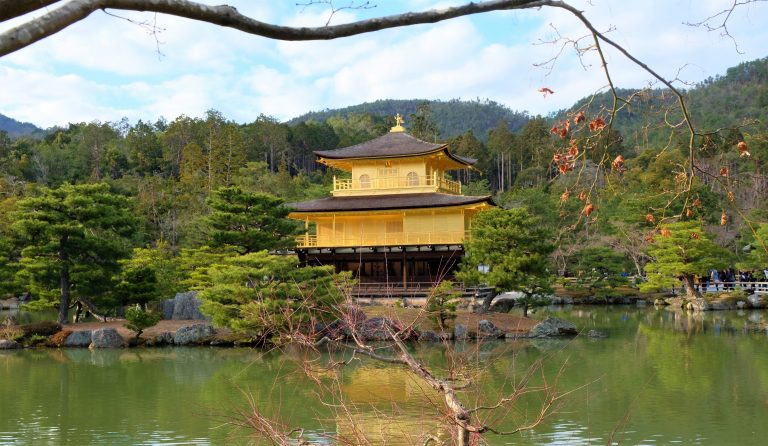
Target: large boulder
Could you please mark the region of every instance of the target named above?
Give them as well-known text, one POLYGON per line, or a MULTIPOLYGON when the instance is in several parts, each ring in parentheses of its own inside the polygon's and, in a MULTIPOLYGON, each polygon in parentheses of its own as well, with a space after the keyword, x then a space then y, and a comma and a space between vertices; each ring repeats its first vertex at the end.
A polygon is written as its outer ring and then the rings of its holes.
POLYGON ((342 317, 327 324, 321 322, 317 322, 314 327, 315 336, 319 339, 325 337, 332 339, 349 338, 352 333, 351 327, 361 323, 367 319, 366 314, 358 306, 352 305, 348 305, 342 308, 342 317))
POLYGON ((351 337, 351 331, 349 323, 343 319, 337 319, 327 324, 319 322, 315 325, 314 330, 317 340, 326 337, 334 340, 351 337))
POLYGON ((415 331, 409 328, 405 329, 398 323, 386 317, 374 317, 358 323, 355 326, 356 334, 364 341, 387 341, 392 339, 392 334, 397 334, 401 340, 414 340, 418 339, 419 334, 415 331))
POLYGON ((495 326, 494 324, 487 320, 481 320, 478 322, 477 337, 480 338, 489 338, 496 339, 501 338, 505 336, 505 332, 501 329, 495 326))
POLYGON ((167 299, 162 301, 162 320, 173 320, 173 314, 175 306, 175 299, 167 299))
POLYGON ((186 345, 199 343, 202 341, 206 340, 214 335, 214 330, 212 324, 197 324, 193 325, 180 327, 176 332, 173 340, 175 345, 186 345))
POLYGON ((425 330, 420 333, 418 340, 421 342, 439 342, 441 341, 441 337, 435 332, 430 330, 425 330))
POLYGON ((91 342, 88 347, 92 349, 97 348, 118 348, 123 347, 124 343, 123 338, 119 334, 115 328, 104 328, 91 331, 91 342))
POLYGON ((196 298, 198 291, 190 291, 192 292, 178 293, 177 294, 174 299, 174 306, 172 316, 172 320, 209 320, 209 318, 200 312, 201 301, 196 298))
POLYGON ((747 297, 749 304, 752 308, 764 308, 767 306, 766 303, 766 299, 761 296, 757 294, 754 294, 747 297))
POLYGON ((155 346, 172 345, 174 342, 174 333, 168 332, 163 332, 153 338, 153 343, 155 346))
POLYGON ((92 341, 92 335, 91 331, 87 330, 82 330, 80 331, 75 331, 68 335, 64 341, 62 345, 65 347, 89 347, 92 341))
POLYGON ((17 349, 21 348, 21 345, 17 342, 13 340, 0 339, 0 350, 6 350, 17 349))
POLYGON ((529 337, 543 338, 550 337, 571 336, 575 336, 578 332, 575 325, 573 323, 558 318, 550 317, 539 323, 532 328, 529 333, 529 337))

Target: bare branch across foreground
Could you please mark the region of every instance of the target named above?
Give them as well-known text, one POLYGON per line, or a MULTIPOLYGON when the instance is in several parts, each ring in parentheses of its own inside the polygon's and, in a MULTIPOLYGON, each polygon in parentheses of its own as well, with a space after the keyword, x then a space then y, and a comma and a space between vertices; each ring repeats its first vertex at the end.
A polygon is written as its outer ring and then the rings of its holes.
MULTIPOLYGON (((547 0, 491 0, 477 3, 471 2, 461 6, 418 12, 411 12, 364 20, 340 25, 317 27, 296 27, 282 26, 263 22, 239 13, 236 8, 226 5, 212 6, 185 0, 73 0, 47 13, 0 34, 0 56, 6 55, 53 35, 71 25, 84 19, 97 10, 112 9, 157 12, 236 29, 246 33, 279 40, 299 41, 310 40, 328 40, 392 28, 437 22, 459 17, 499 10, 525 9, 543 6, 551 2, 547 0)), ((18 16, 21 9, 12 7, 15 0, 0 0, 0 11, 11 17, 18 16)), ((27 6, 22 13, 40 10, 34 7, 34 1, 23 2, 27 6)), ((45 5, 53 3, 42 1, 45 5)))

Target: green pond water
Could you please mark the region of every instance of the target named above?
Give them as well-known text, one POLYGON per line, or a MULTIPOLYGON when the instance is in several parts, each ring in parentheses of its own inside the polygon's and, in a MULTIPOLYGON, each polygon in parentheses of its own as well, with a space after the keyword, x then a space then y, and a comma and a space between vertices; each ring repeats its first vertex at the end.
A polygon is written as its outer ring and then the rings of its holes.
MULTIPOLYGON (((277 416, 290 427, 306 427, 305 436, 316 439, 323 434, 352 438, 356 426, 367 434, 372 444, 384 444, 381 434, 390 440, 385 444, 422 444, 425 431, 439 434, 440 404, 432 393, 400 368, 357 359, 340 372, 320 371, 321 388, 311 382, 295 366, 304 353, 295 351, 265 353, 248 349, 202 348, 166 348, 93 351, 83 349, 0 351, 0 445, 258 444, 243 430, 236 430, 229 422, 240 420, 238 413, 249 410, 248 398, 269 416, 277 416), (337 408, 334 389, 342 395, 349 413, 337 408)), ((571 392, 558 412, 534 430, 512 436, 485 435, 484 440, 489 445, 602 445, 606 444, 761 445, 768 443, 768 338, 765 333, 746 333, 746 323, 768 318, 766 312, 726 312, 692 316, 654 309, 615 306, 541 309, 534 317, 552 314, 568 319, 584 330, 598 329, 609 336, 602 339, 578 338, 566 341, 543 340, 415 347, 414 354, 443 374, 453 363, 475 383, 462 397, 469 404, 491 401, 510 390, 532 363, 544 358, 543 374, 551 384, 562 367, 556 389, 571 392)), ((510 429, 539 407, 538 395, 527 395, 511 411, 493 411, 486 415, 499 429, 510 429)), ((319 371, 330 359, 323 355, 314 363, 319 371)), ((541 385, 541 374, 536 373, 530 385, 541 385)))

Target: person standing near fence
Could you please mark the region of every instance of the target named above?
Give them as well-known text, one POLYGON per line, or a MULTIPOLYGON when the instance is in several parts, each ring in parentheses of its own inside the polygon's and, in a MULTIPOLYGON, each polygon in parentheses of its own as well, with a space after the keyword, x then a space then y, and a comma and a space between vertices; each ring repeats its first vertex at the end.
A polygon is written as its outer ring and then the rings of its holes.
POLYGON ((720 281, 719 273, 716 269, 712 269, 710 273, 710 277, 713 284, 714 284, 716 292, 717 291, 719 291, 719 287, 720 281))

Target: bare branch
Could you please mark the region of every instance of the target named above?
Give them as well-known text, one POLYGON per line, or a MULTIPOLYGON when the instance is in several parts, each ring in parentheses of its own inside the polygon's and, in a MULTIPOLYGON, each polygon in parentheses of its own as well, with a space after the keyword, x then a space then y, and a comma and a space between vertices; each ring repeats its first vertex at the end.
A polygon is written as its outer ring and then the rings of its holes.
POLYGON ((46 14, 0 34, 0 56, 6 55, 52 35, 81 20, 100 9, 112 9, 157 12, 232 28, 251 34, 279 40, 299 41, 312 40, 328 40, 392 28, 418 24, 433 23, 463 16, 499 10, 526 9, 547 5, 547 0, 490 0, 478 3, 470 2, 465 5, 421 12, 412 12, 370 19, 339 25, 320 27, 295 27, 281 26, 262 22, 241 14, 233 7, 225 5, 211 6, 185 0, 73 0, 46 14))
POLYGON ((60 0, 0 0, 0 22, 4 21, 27 14, 27 13, 42 9, 50 5, 59 1, 60 0))
POLYGON ((719 31, 721 37, 730 39, 733 43, 736 51, 740 54, 744 54, 744 52, 740 50, 738 43, 731 33, 728 27, 728 23, 733 13, 738 7, 753 3, 767 1, 765 0, 733 0, 731 6, 700 21, 696 22, 683 22, 683 24, 694 27, 703 27, 709 32, 719 31))
POLYGON ((359 4, 357 4, 352 0, 345 6, 338 7, 334 6, 333 0, 309 0, 309 1, 297 3, 297 6, 303 6, 303 10, 310 6, 323 4, 328 5, 331 11, 327 20, 325 26, 329 25, 334 15, 338 12, 344 10, 372 9, 376 7, 369 1, 365 1, 359 4))

